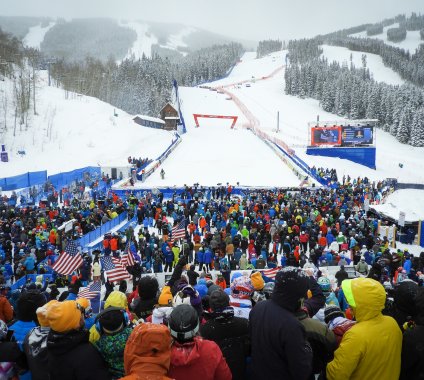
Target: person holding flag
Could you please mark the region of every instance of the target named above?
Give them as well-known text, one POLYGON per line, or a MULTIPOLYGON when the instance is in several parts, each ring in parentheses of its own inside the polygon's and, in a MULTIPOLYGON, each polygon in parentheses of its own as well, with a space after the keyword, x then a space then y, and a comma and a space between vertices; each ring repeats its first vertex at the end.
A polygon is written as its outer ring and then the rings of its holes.
POLYGON ((82 256, 77 247, 75 242, 72 240, 68 240, 67 244, 63 253, 60 254, 58 259, 55 262, 52 267, 53 271, 63 275, 71 275, 75 271, 83 264, 83 260, 82 256))

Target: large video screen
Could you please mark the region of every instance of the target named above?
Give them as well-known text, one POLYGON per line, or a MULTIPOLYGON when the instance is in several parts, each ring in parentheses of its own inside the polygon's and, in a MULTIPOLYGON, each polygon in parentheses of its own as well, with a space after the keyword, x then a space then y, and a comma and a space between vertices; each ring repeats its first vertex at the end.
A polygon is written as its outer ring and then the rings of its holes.
POLYGON ((341 145, 341 129, 338 125, 334 127, 313 127, 311 130, 311 146, 322 145, 341 145))
POLYGON ((373 138, 374 134, 372 126, 342 126, 342 145, 355 145, 359 144, 364 145, 373 145, 373 138))

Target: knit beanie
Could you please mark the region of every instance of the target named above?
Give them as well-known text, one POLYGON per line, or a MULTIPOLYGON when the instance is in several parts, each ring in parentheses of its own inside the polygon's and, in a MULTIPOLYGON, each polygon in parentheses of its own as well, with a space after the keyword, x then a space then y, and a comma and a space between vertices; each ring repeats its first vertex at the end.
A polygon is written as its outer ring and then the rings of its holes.
POLYGON ((52 304, 58 302, 57 300, 53 300, 40 307, 36 310, 38 321, 41 327, 49 327, 49 321, 46 316, 47 310, 52 304))
POLYGON ((26 322, 32 321, 37 322, 38 318, 36 312, 37 309, 42 306, 46 303, 46 297, 37 290, 28 290, 30 291, 25 291, 21 293, 19 298, 17 302, 17 316, 19 320, 26 322))
POLYGON ((417 293, 419 286, 414 282, 410 280, 403 280, 396 288, 394 294, 394 302, 398 310, 411 317, 415 317, 416 313, 416 305, 414 299, 417 293))
POLYGON ((81 311, 78 307, 77 301, 66 301, 53 303, 47 308, 46 319, 50 325, 51 329, 59 333, 77 329, 80 327, 81 315, 82 315, 81 311))
POLYGON ((254 272, 250 277, 253 288, 257 291, 263 290, 265 283, 262 276, 260 272, 254 272))
POLYGON ((149 300, 154 299, 157 297, 157 293, 159 288, 159 285, 157 279, 148 275, 142 277, 141 278, 138 283, 138 293, 141 300, 149 300))
POLYGON ((111 334, 115 333, 120 330, 123 326, 124 321, 123 312, 119 310, 114 309, 107 312, 107 308, 102 314, 100 321, 100 324, 102 328, 106 333, 111 334))
POLYGON ((233 280, 230 287, 231 289, 231 296, 235 298, 242 299, 250 299, 250 298, 253 293, 254 289, 251 282, 250 278, 245 276, 241 276, 233 280))
POLYGON ((300 299, 305 298, 307 293, 309 282, 309 278, 301 269, 293 267, 285 267, 277 273, 274 290, 271 299, 284 308, 292 312, 296 311, 299 306, 300 299))
POLYGON ((337 317, 344 317, 344 315, 343 313, 339 307, 335 305, 327 305, 324 310, 325 322, 327 324, 332 320, 337 317))
POLYGON ((220 290, 214 290, 210 296, 209 301, 210 308, 214 311, 216 310, 223 309, 228 306, 230 301, 229 297, 224 291, 220 290))
POLYGON ((164 286, 158 300, 158 305, 163 306, 168 306, 172 305, 172 301, 173 299, 171 291, 171 288, 168 286, 164 286))

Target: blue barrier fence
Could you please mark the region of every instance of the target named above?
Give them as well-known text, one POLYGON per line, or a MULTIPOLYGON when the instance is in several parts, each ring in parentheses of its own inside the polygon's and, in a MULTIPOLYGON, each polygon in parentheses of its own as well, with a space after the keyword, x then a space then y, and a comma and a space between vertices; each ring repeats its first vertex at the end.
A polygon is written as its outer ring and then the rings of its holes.
POLYGON ((91 176, 96 176, 101 177, 101 171, 100 167, 89 167, 91 166, 77 169, 68 172, 64 172, 53 175, 48 176, 48 180, 50 181, 55 188, 61 188, 67 186, 74 181, 83 179, 85 174, 87 173, 91 176))
POLYGON ((181 141, 181 137, 177 134, 176 135, 176 140, 172 141, 171 143, 159 157, 153 161, 155 165, 151 165, 151 167, 147 170, 144 169, 139 171, 136 176, 138 180, 140 180, 144 182, 160 165, 172 152, 181 141))
POLYGON ((84 247, 105 234, 118 225, 127 219, 127 212, 125 212, 120 214, 115 218, 102 225, 93 231, 89 232, 89 233, 84 235, 76 241, 76 245, 84 247))
POLYGON ((27 173, 15 176, 2 178, 0 180, 0 187, 5 191, 10 191, 42 184, 46 182, 47 178, 47 171, 38 171, 36 172, 27 172, 27 173))
POLYGON ((43 184, 48 180, 52 183, 55 188, 59 189, 67 186, 74 181, 83 179, 86 174, 99 177, 101 176, 101 171, 100 167, 86 167, 73 170, 74 171, 64 172, 48 176, 47 175, 47 171, 27 172, 27 173, 15 176, 2 178, 0 180, 0 187, 5 191, 10 191, 23 188, 27 188, 43 184))
POLYGON ((308 147, 306 153, 306 154, 311 155, 331 157, 336 157, 349 160, 356 163, 366 166, 372 169, 376 169, 376 147, 357 147, 353 148, 341 147, 333 147, 329 148, 317 147, 308 147))
MULTIPOLYGON (((126 230, 131 224, 134 228, 136 226, 137 222, 137 217, 134 217, 126 223, 122 227, 117 230, 117 232, 121 232, 126 230)), ((103 249, 103 241, 100 241, 100 242, 94 245, 92 245, 89 247, 90 251, 98 250, 102 251, 103 249)))
MULTIPOLYGON (((22 287, 30 280, 30 281, 35 283, 37 275, 38 276, 40 275, 36 274, 29 274, 31 275, 26 275, 21 278, 14 283, 11 287, 11 291, 16 290, 22 287)), ((52 275, 50 274, 44 274, 43 277, 43 282, 48 281, 46 282, 50 282, 52 279, 52 275)))

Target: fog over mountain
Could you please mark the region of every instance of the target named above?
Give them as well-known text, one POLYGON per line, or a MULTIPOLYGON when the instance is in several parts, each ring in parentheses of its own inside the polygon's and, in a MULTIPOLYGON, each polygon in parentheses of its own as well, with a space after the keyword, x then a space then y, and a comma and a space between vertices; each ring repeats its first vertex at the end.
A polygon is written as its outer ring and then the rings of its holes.
POLYGON ((250 40, 259 40, 267 38, 275 38, 286 39, 307 37, 365 23, 372 23, 402 13, 424 13, 424 2, 420 0, 358 0, 354 1, 340 0, 324 0, 319 2, 311 0, 188 0, 177 1, 173 0, 122 0, 118 2, 113 0, 75 0, 71 1, 57 0, 1 0, 0 16, 43 16, 71 18, 88 17, 107 17, 127 19, 141 19, 149 21, 180 23, 200 27, 217 33, 250 40))

